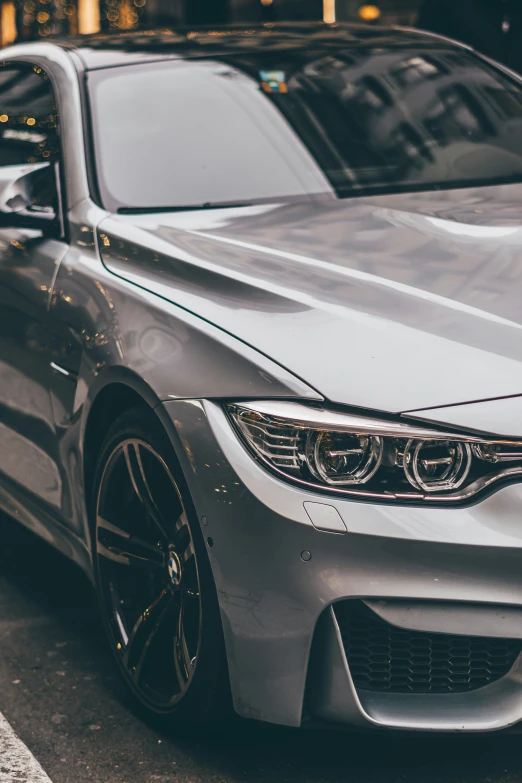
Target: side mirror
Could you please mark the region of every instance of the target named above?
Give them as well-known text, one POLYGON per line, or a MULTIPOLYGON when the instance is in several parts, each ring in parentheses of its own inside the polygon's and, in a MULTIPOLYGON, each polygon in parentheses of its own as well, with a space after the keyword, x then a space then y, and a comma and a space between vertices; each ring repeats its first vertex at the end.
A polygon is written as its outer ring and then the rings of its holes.
POLYGON ((26 164, 0 167, 0 228, 20 228, 39 229, 46 233, 54 233, 59 230, 58 207, 59 189, 57 167, 48 162, 40 164, 26 164))

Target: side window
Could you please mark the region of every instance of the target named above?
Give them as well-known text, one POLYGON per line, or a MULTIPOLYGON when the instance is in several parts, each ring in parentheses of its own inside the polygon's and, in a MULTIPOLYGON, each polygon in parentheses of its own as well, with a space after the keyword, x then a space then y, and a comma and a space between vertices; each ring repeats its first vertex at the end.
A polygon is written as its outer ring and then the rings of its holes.
POLYGON ((40 67, 18 63, 1 63, 0 68, 0 166, 28 163, 56 162, 59 158, 60 150, 57 108, 50 79, 40 67))
MULTIPOLYGON (((54 164, 60 158, 60 146, 57 107, 51 82, 44 70, 37 65, 17 63, 0 63, 0 166, 46 163, 54 164)), ((41 172, 32 194, 32 203, 35 208, 51 208, 57 213, 59 207, 54 166, 41 172)))

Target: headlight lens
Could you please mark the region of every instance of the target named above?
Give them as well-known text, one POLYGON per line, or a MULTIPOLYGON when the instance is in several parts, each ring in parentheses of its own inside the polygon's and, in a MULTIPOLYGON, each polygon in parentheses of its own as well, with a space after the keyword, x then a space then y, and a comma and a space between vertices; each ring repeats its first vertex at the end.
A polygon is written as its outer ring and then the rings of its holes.
POLYGON ((232 403, 225 407, 240 435, 252 453, 274 471, 293 482, 336 493, 395 502, 463 502, 503 479, 522 480, 522 442, 511 440, 487 440, 469 435, 459 435, 400 422, 381 420, 332 411, 291 402, 266 401, 257 403, 232 403))
POLYGON ((313 476, 320 481, 332 485, 351 485, 363 483, 369 480, 379 468, 382 458, 382 439, 378 437, 348 433, 325 431, 314 431, 306 440, 306 463, 313 476))
POLYGON ((407 478, 413 487, 428 492, 438 492, 455 490, 463 485, 471 469, 471 449, 469 444, 464 442, 445 440, 410 440, 406 446, 404 457, 404 470, 407 478))

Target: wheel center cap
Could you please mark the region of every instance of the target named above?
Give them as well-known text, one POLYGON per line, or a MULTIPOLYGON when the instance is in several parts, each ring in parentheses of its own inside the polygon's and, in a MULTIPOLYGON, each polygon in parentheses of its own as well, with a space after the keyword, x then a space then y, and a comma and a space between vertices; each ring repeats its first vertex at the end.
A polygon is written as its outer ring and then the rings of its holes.
POLYGON ((180 559, 175 551, 171 550, 169 553, 168 566, 168 570, 169 576, 171 583, 175 586, 179 586, 182 576, 182 571, 180 559))

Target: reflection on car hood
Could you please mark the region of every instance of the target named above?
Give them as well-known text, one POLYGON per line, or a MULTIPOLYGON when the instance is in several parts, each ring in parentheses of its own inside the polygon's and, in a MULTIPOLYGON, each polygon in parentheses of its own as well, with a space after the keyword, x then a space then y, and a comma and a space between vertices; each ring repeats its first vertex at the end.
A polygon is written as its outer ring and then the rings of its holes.
POLYGON ((333 402, 396 412, 522 393, 522 186, 513 185, 488 188, 282 205, 268 205, 212 211, 110 217, 99 226, 103 261, 110 270, 184 307, 238 337, 293 372, 333 402))

